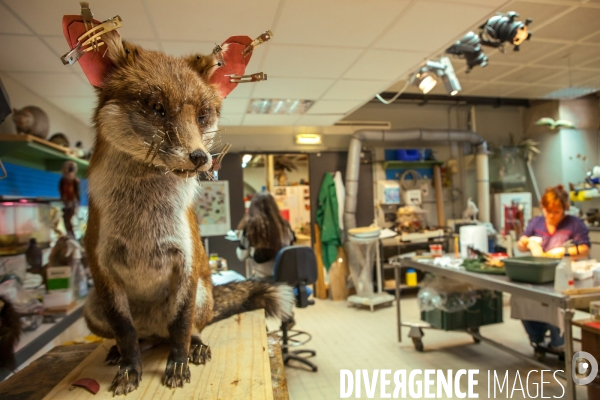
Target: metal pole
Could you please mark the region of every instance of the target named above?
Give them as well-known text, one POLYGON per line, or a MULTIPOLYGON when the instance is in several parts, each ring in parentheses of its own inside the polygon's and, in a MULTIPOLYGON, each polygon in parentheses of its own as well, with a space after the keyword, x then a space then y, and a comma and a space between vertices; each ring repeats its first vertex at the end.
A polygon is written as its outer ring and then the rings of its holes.
POLYGON ((394 266, 395 288, 395 292, 397 316, 397 324, 398 342, 402 342, 402 333, 401 329, 402 325, 401 317, 400 290, 400 285, 401 281, 400 278, 400 274, 401 264, 396 264, 395 262, 394 266))
POLYGON ((564 336, 565 358, 565 374, 567 375, 566 384, 566 394, 565 398, 568 400, 576 400, 576 389, 575 384, 571 376, 572 370, 573 347, 572 332, 572 320, 574 313, 574 311, 570 309, 564 309, 564 336))

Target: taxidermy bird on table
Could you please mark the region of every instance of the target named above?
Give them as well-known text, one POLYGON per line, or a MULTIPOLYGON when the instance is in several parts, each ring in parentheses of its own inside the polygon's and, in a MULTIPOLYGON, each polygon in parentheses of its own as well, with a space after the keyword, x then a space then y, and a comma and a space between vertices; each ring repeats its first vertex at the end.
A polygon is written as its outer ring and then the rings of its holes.
POLYGON ((555 120, 549 117, 544 117, 539 119, 539 120, 535 122, 535 125, 548 126, 549 126, 551 130, 556 130, 554 129, 561 128, 574 129, 575 127, 574 123, 570 121, 561 119, 555 121, 555 120))
POLYGON ((138 339, 159 338, 169 343, 170 348, 162 383, 169 388, 181 387, 192 379, 189 363, 204 364, 212 358, 210 349, 199 337, 205 325, 241 312, 264 308, 267 316, 289 320, 295 299, 290 286, 248 280, 213 287, 208 259, 202 241, 194 207, 200 186, 200 173, 214 181, 215 162, 227 149, 227 145, 219 150, 218 124, 222 100, 240 83, 267 79, 263 73, 245 75, 245 69, 255 48, 272 36, 270 30, 253 40, 246 36, 234 36, 214 48, 213 53, 176 57, 157 51, 151 51, 121 39, 115 29, 122 25, 119 15, 102 23, 93 19, 88 4, 82 2, 82 15, 66 15, 63 19, 63 29, 71 50, 61 58, 66 65, 79 62, 90 83, 98 88, 98 104, 94 114, 96 131, 95 149, 88 165, 89 215, 85 241, 88 263, 95 285, 86 300, 84 316, 89 329, 98 336, 116 339, 116 344, 107 355, 107 363, 120 366, 110 388, 114 395, 126 394, 137 389, 142 377, 142 361, 138 339))

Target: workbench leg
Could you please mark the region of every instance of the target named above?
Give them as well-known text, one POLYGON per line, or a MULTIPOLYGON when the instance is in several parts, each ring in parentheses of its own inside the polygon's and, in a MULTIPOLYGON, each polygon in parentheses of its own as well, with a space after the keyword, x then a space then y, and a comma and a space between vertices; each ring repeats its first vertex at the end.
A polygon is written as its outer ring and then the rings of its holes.
POLYGON ((564 337, 565 365, 566 387, 566 393, 565 400, 576 400, 576 386, 572 378, 572 367, 573 347, 572 324, 572 320, 574 313, 573 311, 568 309, 564 311, 564 337))
POLYGON ((394 265, 395 292, 396 305, 397 313, 397 325, 398 341, 402 343, 402 327, 401 316, 400 293, 400 265, 394 265))

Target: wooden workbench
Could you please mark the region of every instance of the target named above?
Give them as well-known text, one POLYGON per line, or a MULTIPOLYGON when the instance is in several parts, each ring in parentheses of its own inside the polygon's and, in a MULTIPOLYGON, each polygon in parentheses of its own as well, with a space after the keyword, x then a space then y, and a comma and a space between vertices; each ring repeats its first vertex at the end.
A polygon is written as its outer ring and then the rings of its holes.
MULTIPOLYGON (((181 388, 171 390, 163 386, 161 382, 169 348, 163 345, 142 354, 143 378, 137 390, 127 395, 126 399, 176 397, 200 399, 264 399, 285 400, 289 399, 280 345, 273 336, 267 337, 263 309, 234 316, 207 327, 201 337, 212 348, 212 360, 204 366, 191 365, 192 381, 181 388)), ((104 365, 104 358, 113 341, 106 341, 100 344, 84 344, 57 347, 19 372, 0 384, 0 400, 43 399, 64 399, 113 398, 108 389, 117 367, 104 365), (100 391, 95 396, 81 388, 69 391, 70 383, 82 377, 92 377, 100 383, 100 391)))

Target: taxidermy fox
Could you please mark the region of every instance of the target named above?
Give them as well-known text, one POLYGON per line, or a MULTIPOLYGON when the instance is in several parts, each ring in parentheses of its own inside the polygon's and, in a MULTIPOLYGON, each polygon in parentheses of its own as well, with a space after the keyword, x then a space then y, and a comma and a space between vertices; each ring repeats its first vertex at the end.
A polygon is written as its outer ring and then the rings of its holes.
POLYGON ((201 341, 199 334, 207 324, 243 311, 264 308, 267 315, 285 319, 291 315, 294 300, 291 287, 248 281, 213 287, 211 273, 192 206, 200 184, 196 174, 210 170, 212 163, 210 138, 216 129, 220 113, 221 97, 216 86, 209 83, 209 78, 219 63, 215 55, 178 58, 122 42, 118 36, 107 33, 101 37, 106 45, 106 54, 115 66, 104 75, 94 119, 97 132, 95 150, 89 164, 89 218, 85 244, 95 285, 87 300, 84 315, 90 330, 101 337, 116 339, 116 345, 108 354, 107 363, 120 366, 110 389, 116 395, 125 394, 137 388, 142 377, 139 338, 161 338, 169 341, 170 349, 163 382, 167 387, 180 387, 191 378, 188 362, 203 364, 211 358, 209 347, 201 341), (154 152, 154 158, 147 160, 149 152, 154 152))

